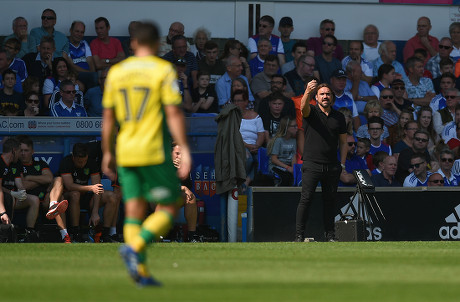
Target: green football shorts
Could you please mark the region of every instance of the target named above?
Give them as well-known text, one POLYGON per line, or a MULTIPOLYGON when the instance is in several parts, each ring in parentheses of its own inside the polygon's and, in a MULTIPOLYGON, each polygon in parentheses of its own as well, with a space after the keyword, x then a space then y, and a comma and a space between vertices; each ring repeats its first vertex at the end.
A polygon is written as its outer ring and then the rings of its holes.
POLYGON ((166 205, 176 203, 181 195, 180 187, 180 183, 178 179, 176 169, 171 162, 158 165, 135 167, 118 167, 119 178, 124 199, 125 202, 133 198, 143 198, 149 202, 166 205))

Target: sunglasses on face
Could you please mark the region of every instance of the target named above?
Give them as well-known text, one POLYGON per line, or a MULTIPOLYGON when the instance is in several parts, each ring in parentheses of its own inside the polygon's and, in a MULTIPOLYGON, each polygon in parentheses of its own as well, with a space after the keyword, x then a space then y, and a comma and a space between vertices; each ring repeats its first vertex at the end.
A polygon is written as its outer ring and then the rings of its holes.
POLYGON ((335 28, 325 28, 324 30, 329 32, 330 31, 335 31, 335 28))
POLYGON ((42 15, 41 20, 53 20, 56 18, 52 16, 43 16, 42 15))
POLYGON ((448 99, 453 99, 457 98, 457 96, 451 95, 447 95, 443 97, 447 100, 448 99))
POLYGON ((413 168, 418 168, 424 163, 426 163, 424 161, 419 163, 413 164, 412 165, 411 163, 410 168, 415 169, 413 168))
POLYGON ((382 95, 382 97, 381 95, 382 99, 393 99, 394 98, 393 95, 382 95))
POLYGON ((332 43, 324 42, 321 44, 329 46, 333 46, 335 44, 332 43))
POLYGON ((358 144, 355 142, 348 142, 348 146, 352 147, 350 146, 355 146, 358 144))
POLYGON ((71 90, 67 91, 61 90, 62 93, 67 94, 76 94, 76 90, 71 90))
POLYGON ((441 180, 432 180, 428 182, 439 184, 437 183, 444 184, 444 180, 440 179, 441 180))
POLYGON ((439 49, 446 49, 447 50, 451 48, 451 46, 443 45, 439 45, 439 49))
POLYGON ((414 139, 419 142, 428 142, 429 140, 424 138, 416 137, 414 139))
POLYGON ((393 86, 392 89, 397 90, 405 90, 405 86, 393 86))
POLYGON ((455 160, 452 158, 441 158, 442 163, 443 162, 447 162, 451 163, 455 160))
POLYGON ((372 131, 378 131, 384 129, 382 128, 370 128, 367 130, 372 131))

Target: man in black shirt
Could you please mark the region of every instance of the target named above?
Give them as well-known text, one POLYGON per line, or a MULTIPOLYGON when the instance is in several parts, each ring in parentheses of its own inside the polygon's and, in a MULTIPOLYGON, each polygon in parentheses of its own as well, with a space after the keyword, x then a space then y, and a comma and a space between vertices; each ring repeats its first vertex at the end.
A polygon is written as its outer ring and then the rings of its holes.
POLYGON ((301 100, 301 107, 303 118, 303 127, 305 134, 305 140, 303 156, 302 177, 302 190, 296 216, 296 242, 303 242, 304 238, 305 226, 309 215, 309 211, 317 184, 321 182, 323 205, 324 226, 326 233, 326 239, 329 241, 335 241, 334 225, 334 218, 336 209, 337 197, 337 188, 340 174, 345 165, 347 150, 347 138, 345 116, 332 108, 334 101, 334 95, 330 87, 326 84, 317 85, 317 81, 310 81, 301 100), (317 106, 309 104, 316 91, 317 106), (340 142, 340 164, 337 159, 337 149, 340 142))

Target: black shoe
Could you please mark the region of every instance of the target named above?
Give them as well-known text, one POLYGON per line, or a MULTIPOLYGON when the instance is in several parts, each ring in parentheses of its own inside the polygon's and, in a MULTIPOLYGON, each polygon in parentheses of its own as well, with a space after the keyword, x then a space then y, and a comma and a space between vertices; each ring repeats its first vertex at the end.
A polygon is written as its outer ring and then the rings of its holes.
POLYGON ((334 242, 338 241, 336 237, 335 238, 335 233, 332 231, 326 232, 326 236, 325 234, 326 240, 328 242, 334 242))
POLYGON ((119 243, 117 236, 117 234, 112 234, 114 235, 107 235, 101 236, 100 241, 100 243, 119 243))
POLYGON ((295 241, 293 242, 305 242, 305 237, 302 235, 296 235, 295 241))
POLYGON ((194 243, 203 242, 203 238, 200 236, 196 234, 193 235, 188 238, 189 240, 189 242, 194 243))
POLYGON ((26 228, 25 233, 26 231, 25 236, 23 240, 21 240, 21 242, 28 243, 34 243, 39 242, 39 235, 37 231, 31 229, 27 229, 26 228))
POLYGON ((71 238, 72 243, 81 243, 86 242, 83 239, 82 234, 78 233, 71 233, 73 234, 69 234, 71 238))

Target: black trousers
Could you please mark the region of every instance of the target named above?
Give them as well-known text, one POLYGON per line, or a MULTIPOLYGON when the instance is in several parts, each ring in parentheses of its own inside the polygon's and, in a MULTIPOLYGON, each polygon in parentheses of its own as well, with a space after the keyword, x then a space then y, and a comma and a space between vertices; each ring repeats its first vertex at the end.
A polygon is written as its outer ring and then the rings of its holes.
POLYGON ((304 161, 302 168, 302 188, 301 197, 298 206, 296 216, 296 236, 304 236, 305 227, 309 216, 309 212, 313 198, 318 182, 321 182, 322 193, 323 211, 324 228, 326 232, 334 232, 334 218, 336 213, 337 203, 337 190, 339 178, 342 169, 339 163, 329 164, 323 164, 312 162, 308 162, 304 161))

